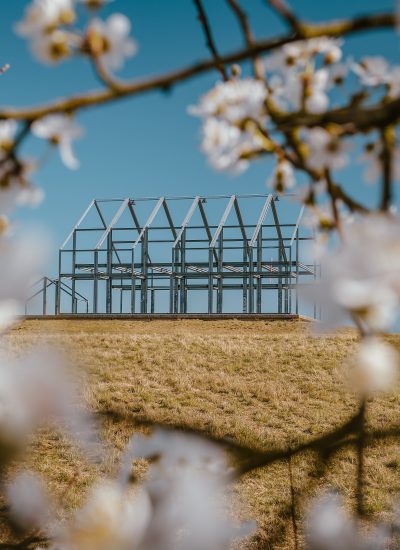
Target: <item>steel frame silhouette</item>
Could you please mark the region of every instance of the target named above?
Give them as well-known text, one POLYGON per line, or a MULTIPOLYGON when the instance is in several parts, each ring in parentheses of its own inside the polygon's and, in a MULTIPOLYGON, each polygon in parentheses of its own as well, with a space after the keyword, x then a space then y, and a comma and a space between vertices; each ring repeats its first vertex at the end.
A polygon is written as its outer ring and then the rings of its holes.
POLYGON ((299 313, 298 287, 305 281, 318 276, 318 266, 301 262, 300 249, 303 243, 312 239, 312 235, 300 225, 303 214, 302 207, 294 223, 281 223, 278 214, 278 196, 269 195, 242 195, 203 197, 135 198, 92 200, 59 250, 59 274, 56 280, 55 313, 78 313, 78 305, 83 291, 77 292, 77 285, 83 282, 90 287, 91 298, 86 306, 88 312, 97 314, 130 313, 158 313, 158 297, 160 292, 169 294, 169 314, 186 314, 189 310, 192 291, 202 291, 207 294, 207 313, 223 313, 227 293, 232 290, 241 291, 241 313, 273 313, 284 314, 299 313), (248 199, 254 199, 261 205, 251 224, 244 222, 241 205, 248 199), (211 222, 206 207, 211 200, 225 201, 225 207, 219 220, 211 222), (173 218, 170 207, 173 201, 188 201, 188 208, 182 222, 178 223, 173 218), (96 232, 100 234, 95 246, 86 248, 80 244, 80 238, 88 232, 96 232), (146 219, 141 220, 138 211, 145 202, 155 204, 146 219), (269 311, 265 311, 265 292, 276 294, 273 308, 269 299, 269 311), (104 208, 110 206, 116 204, 115 213, 107 224, 104 208), (61 297, 67 283, 70 289, 67 307, 61 305, 61 297), (99 223, 86 227, 85 223, 94 212, 99 223), (129 224, 120 225, 121 216, 129 214, 129 224), (155 224, 162 214, 166 223, 160 226, 155 224), (196 213, 202 223, 191 224, 196 213), (234 223, 227 220, 234 215, 234 223), (114 297, 119 290, 119 301, 114 297))

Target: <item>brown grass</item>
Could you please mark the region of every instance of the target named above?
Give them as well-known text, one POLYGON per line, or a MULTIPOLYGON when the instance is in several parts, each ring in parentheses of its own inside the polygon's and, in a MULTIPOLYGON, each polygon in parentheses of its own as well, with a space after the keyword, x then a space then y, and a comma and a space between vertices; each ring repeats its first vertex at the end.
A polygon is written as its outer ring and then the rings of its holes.
MULTIPOLYGON (((141 322, 119 321, 26 321, 9 334, 9 342, 16 351, 37 342, 50 342, 68 349, 74 359, 87 375, 84 395, 94 411, 112 410, 122 414, 129 413, 130 419, 116 421, 110 417, 103 421, 103 433, 110 446, 109 459, 100 474, 112 472, 122 448, 135 429, 132 415, 152 421, 193 426, 218 437, 229 437, 240 443, 259 448, 284 447, 309 438, 339 425, 355 412, 357 405, 356 395, 349 391, 344 376, 343 361, 352 353, 357 341, 356 333, 348 329, 335 336, 314 338, 310 334, 310 325, 304 322, 220 321, 163 321, 141 322)), ((243 516, 256 518, 259 525, 258 534, 246 544, 246 548, 294 548, 293 533, 290 517, 290 493, 287 464, 282 463, 246 476, 236 488, 244 503, 243 516)), ((67 509, 77 506, 86 490, 98 473, 64 437, 43 430, 32 446, 27 462, 49 479, 50 487, 67 509)), ((385 517, 399 489, 400 458, 398 444, 378 442, 367 449, 367 511, 373 519, 385 517)), ((338 486, 343 492, 350 507, 354 504, 354 476, 356 465, 354 451, 347 449, 338 453, 330 463, 327 472, 321 477, 311 455, 302 455, 292 461, 296 494, 308 497, 326 487, 338 486)), ((374 399, 368 406, 368 424, 376 427, 399 422, 400 394, 395 390, 391 395, 374 399)), ((400 348, 400 336, 390 336, 392 343, 400 348)))

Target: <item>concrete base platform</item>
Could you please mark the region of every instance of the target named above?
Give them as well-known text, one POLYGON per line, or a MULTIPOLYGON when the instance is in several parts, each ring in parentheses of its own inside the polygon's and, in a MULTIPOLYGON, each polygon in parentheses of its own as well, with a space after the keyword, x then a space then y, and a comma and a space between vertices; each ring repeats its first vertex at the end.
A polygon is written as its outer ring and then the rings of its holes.
POLYGON ((29 320, 118 320, 141 321, 164 320, 187 320, 192 319, 208 321, 223 320, 240 320, 247 321, 262 320, 266 321, 283 320, 303 320, 312 321, 312 318, 295 314, 280 314, 276 313, 266 314, 245 314, 235 313, 213 314, 190 313, 184 314, 172 314, 166 313, 164 314, 156 313, 154 314, 71 314, 49 315, 28 315, 22 318, 29 320))

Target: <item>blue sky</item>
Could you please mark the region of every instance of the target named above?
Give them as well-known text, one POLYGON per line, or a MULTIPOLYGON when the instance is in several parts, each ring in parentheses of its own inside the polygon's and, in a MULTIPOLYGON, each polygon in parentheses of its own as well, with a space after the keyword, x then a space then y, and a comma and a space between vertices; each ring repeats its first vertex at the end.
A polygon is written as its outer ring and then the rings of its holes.
MULTIPOLYGON (((83 112, 78 117, 85 130, 85 137, 75 146, 82 165, 78 171, 70 171, 62 165, 57 154, 35 175, 35 181, 45 189, 46 199, 40 208, 33 211, 23 210, 19 217, 26 221, 39 220, 51 230, 55 246, 60 244, 87 204, 94 197, 106 197, 251 193, 265 193, 265 183, 272 166, 270 161, 257 162, 245 173, 237 178, 212 171, 199 149, 199 121, 189 116, 185 109, 214 84, 218 76, 214 71, 177 86, 167 95, 155 92, 83 112)), ((192 0, 117 0, 101 12, 105 15, 114 11, 124 12, 132 20, 133 34, 139 44, 139 53, 127 63, 121 77, 139 77, 179 67, 208 56, 192 0)), ((13 33, 13 24, 21 18, 27 2, 23 0, 2 1, 0 5, 0 27, 3 47, 0 63, 9 63, 12 69, 1 79, 0 96, 2 105, 33 105, 56 97, 99 87, 88 63, 80 58, 50 68, 32 60, 26 41, 13 33)), ((327 2, 311 0, 294 0, 290 3, 298 13, 311 20, 320 20, 393 9, 393 0, 362 0, 327 2)), ((204 0, 221 53, 241 47, 241 36, 235 20, 227 8, 225 0, 204 0)), ((399 38, 394 32, 378 31, 346 40, 346 51, 356 58, 363 54, 383 54, 396 63, 399 59, 399 38)), ((248 12, 256 37, 265 37, 285 30, 282 23, 269 9, 264 0, 241 0, 248 12)), ((361 183, 359 165, 342 172, 340 180, 349 189, 356 189, 373 204, 376 190, 361 183)), ((25 147, 26 155, 42 151, 45 145, 32 139, 25 147)), ((54 274, 55 262, 50 271, 54 274)))

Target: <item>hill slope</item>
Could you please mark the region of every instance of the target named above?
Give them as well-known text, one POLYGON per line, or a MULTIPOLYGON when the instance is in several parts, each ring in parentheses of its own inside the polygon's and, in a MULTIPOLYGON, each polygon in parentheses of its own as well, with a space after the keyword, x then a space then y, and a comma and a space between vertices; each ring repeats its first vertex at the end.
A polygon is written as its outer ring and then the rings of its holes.
MULTIPOLYGON (((298 321, 146 321, 79 321, 26 321, 9 334, 8 341, 17 352, 33 343, 49 342, 66 348, 81 369, 86 372, 85 395, 92 409, 102 415, 105 436, 111 446, 110 456, 103 470, 112 472, 120 451, 135 428, 135 418, 156 422, 195 427, 219 437, 228 437, 240 443, 263 449, 288 446, 308 439, 340 424, 353 414, 357 406, 356 396, 347 389, 342 363, 352 353, 357 341, 356 333, 348 329, 333 337, 312 338, 309 323, 298 321)), ((293 528, 290 516, 290 489, 287 463, 280 463, 245 477, 238 487, 243 503, 243 516, 257 518, 259 529, 257 535, 246 544, 246 548, 293 548, 293 528)), ((60 496, 67 509, 76 506, 97 473, 65 439, 44 430, 33 445, 27 461, 49 478, 51 489, 60 496)), ((367 510, 372 516, 383 517, 399 487, 399 445, 378 443, 367 450, 367 510)), ((325 486, 337 486, 345 493, 349 506, 353 503, 353 480, 356 463, 354 451, 348 449, 337 453, 323 477, 309 455, 302 455, 292 460, 295 493, 313 494, 325 486)), ((389 396, 376 398, 368 407, 368 425, 381 426, 386 422, 396 424, 400 410, 400 395, 398 391, 389 396)), ((400 336, 390 336, 391 341, 400 349, 400 336)))

